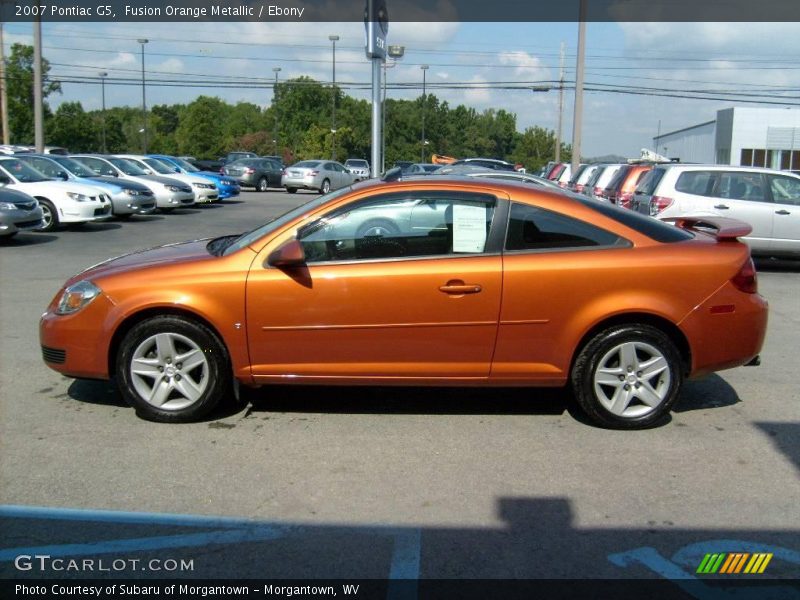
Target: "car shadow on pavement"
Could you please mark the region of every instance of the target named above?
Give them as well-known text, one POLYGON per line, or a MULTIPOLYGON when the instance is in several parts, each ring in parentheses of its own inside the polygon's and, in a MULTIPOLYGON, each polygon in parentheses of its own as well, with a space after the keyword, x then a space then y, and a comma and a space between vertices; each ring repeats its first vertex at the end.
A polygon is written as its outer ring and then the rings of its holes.
POLYGON ((685 382, 679 398, 672 410, 677 413, 726 407, 738 404, 741 400, 733 387, 717 374, 712 374, 703 378, 685 382))
POLYGON ((800 473, 800 422, 756 422, 753 424, 765 433, 776 447, 785 457, 791 461, 796 470, 800 473))
POLYGON ((246 201, 244 200, 235 200, 225 199, 223 200, 219 202, 221 203, 214 204, 211 206, 220 207, 227 205, 242 204, 246 203, 246 201))
POLYGON ((313 412, 355 414, 451 414, 455 415, 482 414, 542 414, 561 415, 567 409, 568 395, 563 389, 483 388, 472 388, 324 386, 271 385, 248 391, 248 399, 252 404, 252 411, 313 412))
POLYGON ((66 226, 66 231, 73 231, 79 233, 96 233, 123 228, 121 224, 114 222, 103 222, 101 223, 86 223, 70 224, 66 226))
POLYGON ((0 246, 5 247, 23 247, 52 242, 58 240, 58 236, 39 233, 20 233, 12 237, 0 236, 0 246))
MULTIPOLYGON (((123 398, 120 394, 115 380, 108 381, 84 379, 74 379, 68 388, 67 393, 70 399, 89 404, 113 407, 130 408, 133 415, 133 409, 123 398)), ((229 417, 243 410, 243 405, 231 399, 221 404, 209 415, 197 422, 208 422, 229 417)))
POLYGON ((131 223, 148 223, 154 221, 159 221, 164 219, 166 217, 164 215, 156 214, 149 214, 147 215, 136 215, 131 218, 124 221, 126 224, 131 223))
POLYGON ((755 258, 754 262, 756 266, 757 272, 800 272, 800 260, 769 258, 755 258))

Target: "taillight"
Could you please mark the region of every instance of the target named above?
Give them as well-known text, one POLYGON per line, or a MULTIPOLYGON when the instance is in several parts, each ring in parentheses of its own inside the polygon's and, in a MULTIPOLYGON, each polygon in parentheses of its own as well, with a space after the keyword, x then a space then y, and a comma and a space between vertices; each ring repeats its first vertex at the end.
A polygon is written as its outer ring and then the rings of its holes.
POLYGON ((731 280, 732 284, 739 290, 746 293, 757 293, 757 283, 756 270, 752 258, 748 258, 739 271, 731 280))
POLYGON ((575 187, 575 191, 578 193, 582 193, 584 189, 585 186, 582 184, 576 184, 575 187))
POLYGON ((315 171, 317 170, 308 172, 306 176, 311 176, 311 177, 315 176, 319 174, 319 171, 315 171))
POLYGON ((281 175, 286 177, 287 173, 286 169, 282 169, 284 170, 281 170, 281 175))
POLYGON ((602 197, 603 188, 599 187, 594 187, 594 195, 597 197, 602 197))
POLYGON ((568 185, 564 182, 558 182, 559 187, 564 188, 568 187, 566 186, 568 185))
POLYGON ((245 173, 248 174, 254 174, 256 169, 249 167, 245 169, 245 173))
POLYGON ((674 201, 672 198, 660 196, 653 196, 650 201, 650 214, 653 216, 663 211, 667 208, 672 205, 674 201))
POLYGON ((624 208, 631 209, 631 203, 633 199, 633 192, 620 192, 617 201, 618 205, 624 208))

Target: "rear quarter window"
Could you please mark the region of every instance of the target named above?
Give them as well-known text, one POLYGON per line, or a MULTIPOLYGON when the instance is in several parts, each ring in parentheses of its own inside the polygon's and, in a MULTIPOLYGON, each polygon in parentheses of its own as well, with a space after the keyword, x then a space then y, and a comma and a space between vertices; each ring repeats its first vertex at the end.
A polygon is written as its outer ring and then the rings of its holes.
POLYGON ((664 243, 670 243, 684 241, 695 237, 691 233, 648 216, 604 202, 596 202, 586 198, 575 198, 584 205, 656 241, 664 243))
POLYGON ((652 195, 666 172, 666 169, 655 168, 647 173, 640 181, 636 188, 635 193, 639 194, 652 195))
POLYGON ((676 191, 689 194, 705 196, 711 196, 719 174, 718 172, 704 171, 690 171, 681 173, 675 185, 676 191))

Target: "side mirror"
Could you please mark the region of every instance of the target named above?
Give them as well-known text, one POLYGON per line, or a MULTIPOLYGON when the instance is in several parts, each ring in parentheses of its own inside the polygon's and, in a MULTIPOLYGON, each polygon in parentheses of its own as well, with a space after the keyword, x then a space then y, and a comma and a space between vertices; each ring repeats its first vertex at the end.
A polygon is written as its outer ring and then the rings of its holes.
POLYGON ((60 171, 57 173, 57 177, 62 180, 65 181, 69 180, 68 179, 68 176, 66 172, 64 171, 60 171))
POLYGON ((177 173, 181 173, 181 169, 178 167, 174 167, 174 172, 177 173))
POLYGON ((10 184, 11 180, 5 175, 0 175, 0 186, 5 186, 9 184, 10 184))
POLYGON ((300 266, 305 264, 305 255, 302 244, 297 239, 291 239, 281 245, 268 256, 267 263, 270 266, 280 268, 287 268, 300 266))

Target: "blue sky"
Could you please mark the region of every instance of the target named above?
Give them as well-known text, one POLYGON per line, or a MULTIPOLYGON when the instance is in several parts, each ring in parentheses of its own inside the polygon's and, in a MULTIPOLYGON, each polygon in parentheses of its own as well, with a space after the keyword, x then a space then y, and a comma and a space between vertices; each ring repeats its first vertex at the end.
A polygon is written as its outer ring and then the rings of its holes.
MULTIPOLYGON (((206 83, 246 81, 264 85, 274 79, 273 67, 280 67, 280 80, 305 75, 327 83, 332 79, 330 33, 341 36, 337 44, 337 84, 369 85, 372 70, 363 53, 364 33, 363 23, 117 23, 75 23, 43 25, 44 56, 52 63, 53 77, 93 79, 83 83, 63 82, 63 94, 49 99, 53 107, 64 101, 81 101, 86 109, 100 108, 99 71, 107 71, 106 105, 141 106, 139 38, 146 37, 147 101, 148 105, 189 101, 199 94, 216 95, 229 102, 250 101, 264 106, 271 101, 271 87, 245 89, 155 85, 155 79, 206 83)), ((705 100, 649 95, 667 90, 680 97, 690 89, 754 94, 747 98, 782 102, 785 96, 800 104, 800 24, 741 23, 588 23, 586 83, 606 90, 585 93, 583 156, 598 156, 612 153, 635 157, 643 147, 650 147, 659 127, 662 133, 713 119, 718 109, 739 104, 734 99, 705 100), (621 87, 638 86, 635 94, 618 92, 621 87)), ((394 23, 390 25, 388 43, 406 46, 405 57, 389 71, 389 83, 401 83, 409 87, 388 92, 392 98, 411 98, 421 94, 422 78, 421 64, 428 64, 427 89, 452 105, 465 104, 479 110, 499 107, 517 114, 518 129, 536 125, 555 130, 558 116, 558 91, 534 92, 528 89, 497 89, 500 83, 522 86, 559 79, 559 45, 566 44, 565 80, 574 80, 578 24, 572 23, 394 23), (438 85, 466 84, 471 89, 436 89, 438 85)), ((14 23, 5 25, 6 53, 13 42, 31 43, 31 24, 14 23)), ((564 140, 571 141, 573 93, 564 93, 564 140)), ((368 99, 369 90, 349 89, 351 95, 368 99)))

